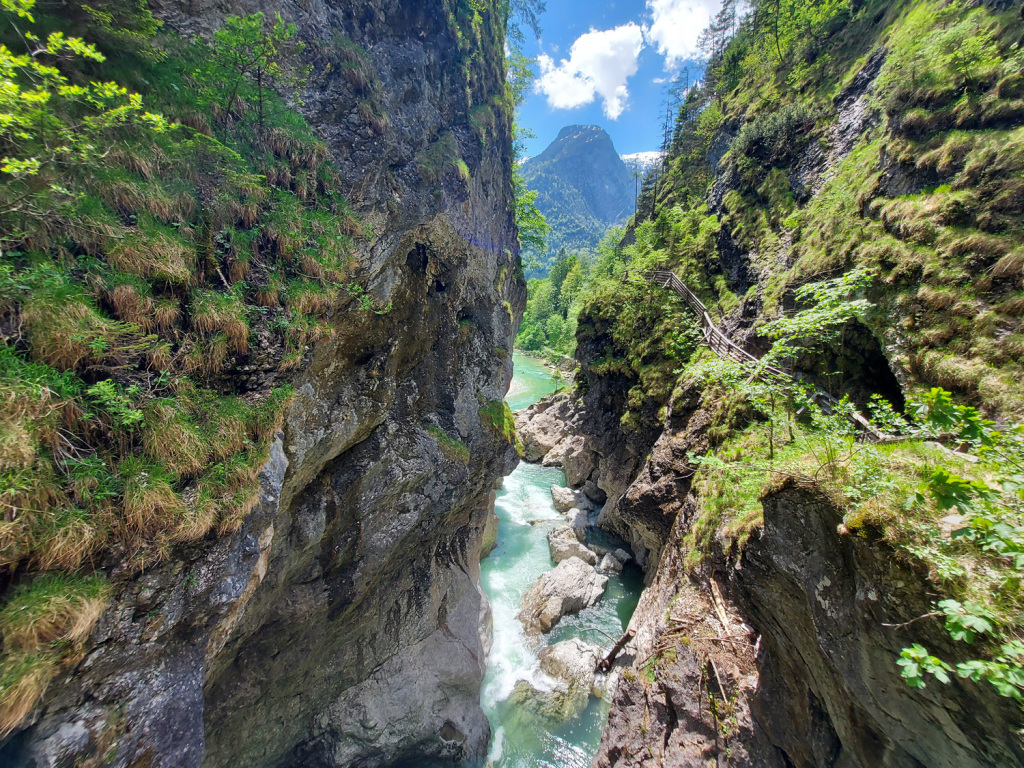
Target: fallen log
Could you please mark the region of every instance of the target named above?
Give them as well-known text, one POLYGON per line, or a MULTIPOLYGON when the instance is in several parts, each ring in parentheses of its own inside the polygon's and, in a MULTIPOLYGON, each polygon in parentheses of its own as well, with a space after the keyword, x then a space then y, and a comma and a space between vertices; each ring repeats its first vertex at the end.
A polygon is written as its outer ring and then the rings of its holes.
POLYGON ((597 670, 601 672, 606 673, 610 670, 617 657, 627 643, 634 638, 636 633, 634 629, 629 629, 624 633, 614 645, 611 650, 597 665, 597 670))

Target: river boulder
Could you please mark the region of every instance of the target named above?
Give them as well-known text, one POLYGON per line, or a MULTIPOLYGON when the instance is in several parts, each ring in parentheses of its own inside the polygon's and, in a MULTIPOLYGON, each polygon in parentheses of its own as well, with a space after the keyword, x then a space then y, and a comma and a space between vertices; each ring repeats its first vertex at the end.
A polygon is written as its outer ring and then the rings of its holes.
POLYGON ((537 462, 542 460, 566 435, 565 411, 567 406, 563 399, 545 399, 516 414, 516 428, 523 447, 523 457, 528 461, 537 462))
POLYGON ((596 667, 602 655, 601 647, 587 643, 577 637, 545 647, 539 654, 541 669, 547 674, 565 683, 571 688, 577 688, 588 695, 593 687, 596 667))
POLYGON ((571 509, 576 508, 589 512, 595 508, 594 503, 583 493, 567 487, 553 485, 551 488, 552 502, 556 510, 562 513, 568 513, 571 509))
POLYGON ((566 513, 575 506, 576 496, 572 489, 565 487, 556 485, 552 485, 550 490, 552 498, 553 505, 558 512, 566 513))
POLYGON ((585 709, 594 690, 595 668, 601 656, 601 649, 576 638, 545 647, 540 654, 541 669, 550 680, 527 681, 522 679, 515 686, 510 701, 523 717, 536 724, 564 722, 578 716, 585 709))
POLYGON ((557 564, 571 557, 577 557, 589 565, 595 565, 598 559, 596 554, 579 541, 572 527, 568 525, 559 525, 548 532, 548 541, 551 560, 557 564))
POLYGON ((585 544, 587 530, 590 526, 590 521, 588 513, 578 508, 574 507, 568 511, 566 515, 569 526, 571 527, 578 541, 585 544))
POLYGON ((548 632, 566 615, 574 614, 597 603, 604 593, 608 579, 578 557, 571 557, 562 561, 552 570, 539 577, 524 595, 521 612, 517 615, 529 636, 548 632))

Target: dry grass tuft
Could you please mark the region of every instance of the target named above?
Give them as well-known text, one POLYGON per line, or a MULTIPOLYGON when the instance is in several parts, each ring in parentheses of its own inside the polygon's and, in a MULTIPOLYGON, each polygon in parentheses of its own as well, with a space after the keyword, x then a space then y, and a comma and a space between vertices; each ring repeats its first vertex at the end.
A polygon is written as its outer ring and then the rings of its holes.
POLYGON ((106 605, 109 588, 99 577, 81 577, 54 574, 41 576, 15 589, 9 600, 0 612, 0 627, 6 651, 32 652, 59 641, 78 645, 87 638, 106 605))
POLYGON ((243 523, 246 517, 257 505, 259 501, 259 489, 256 485, 247 489, 236 492, 228 503, 224 507, 218 531, 220 534, 237 531, 243 523))
POLYGON ((16 728, 29 714, 58 670, 62 655, 67 658, 73 657, 91 633, 107 603, 110 587, 99 577, 84 577, 59 574, 47 574, 15 587, 0 612, 0 627, 5 655, 0 667, 0 739, 16 728))
POLYGON ((102 535, 87 513, 77 508, 61 508, 39 516, 33 521, 32 535, 34 540, 35 562, 39 568, 46 570, 61 569, 73 572, 93 556, 102 541, 102 535))
POLYGON ((169 472, 179 476, 189 477, 197 475, 202 471, 209 455, 207 444, 187 415, 178 410, 171 400, 158 400, 148 406, 145 412, 145 428, 142 439, 144 450, 150 458, 162 462, 169 472))
POLYGON ((91 305, 81 298, 71 297, 59 300, 54 297, 38 294, 29 298, 22 307, 22 315, 33 358, 59 369, 70 370, 77 369, 96 355, 94 351, 110 344, 113 335, 106 321, 91 305))
POLYGON ((173 285, 187 286, 192 282, 195 268, 195 253, 193 248, 161 232, 145 234, 136 232, 125 238, 107 253, 107 261, 114 269, 143 278, 164 281, 173 285))
POLYGON ((181 318, 181 310, 179 302, 173 299, 161 299, 156 302, 153 311, 153 321, 155 329, 165 334, 170 333, 181 318))
POLYGON ((224 294, 213 291, 194 291, 191 297, 191 321, 194 328, 202 333, 209 334, 222 333, 226 336, 232 350, 237 353, 247 352, 249 329, 244 305, 238 297, 233 294, 224 294))
POLYGON ((184 503, 172 487, 170 474, 161 465, 134 457, 122 459, 117 471, 123 485, 124 525, 132 535, 149 535, 174 528, 184 511, 184 503))
POLYGON ((987 367, 982 361, 969 359, 964 357, 933 350, 925 353, 917 358, 917 363, 925 379, 937 385, 952 391, 966 392, 976 389, 987 371, 987 367))
POLYGON ((186 194, 169 190, 158 182, 149 182, 136 178, 119 178, 102 183, 99 192, 102 199, 112 208, 124 216, 147 214, 164 223, 187 219, 193 211, 194 201, 186 194))
POLYGON ((303 281, 295 281, 288 286, 285 301, 287 307, 297 313, 322 317, 334 308, 336 298, 334 293, 331 289, 316 284, 303 281))
POLYGON ((1011 317, 1024 317, 1024 294, 1019 294, 1008 299, 998 306, 999 311, 1011 317))
POLYGON ((207 376, 213 376, 222 370, 228 358, 228 343, 226 335, 220 334, 200 343, 190 338, 186 339, 179 351, 177 362, 182 373, 189 374, 201 374, 207 376))
POLYGON ((140 294, 136 286, 126 283, 115 286, 108 291, 107 297, 118 318, 124 321, 136 324, 144 333, 152 330, 154 324, 153 309, 153 302, 151 297, 140 294))
POLYGON ((8 654, 0 665, 0 738, 4 738, 17 728, 28 716, 44 693, 50 681, 56 674, 59 668, 52 654, 8 654))
POLYGON ((165 371, 170 369, 174 359, 171 345, 166 342, 161 342, 152 345, 146 352, 146 363, 152 369, 158 371, 165 371))
POLYGON ((171 536, 171 540, 176 543, 192 542, 197 541, 205 537, 213 527, 216 522, 219 512, 218 504, 208 491, 200 491, 194 499, 188 503, 186 511, 182 516, 179 524, 171 536))
POLYGON ((996 277, 1015 278, 1020 278, 1024 277, 1024 249, 1019 248, 1001 257, 991 269, 991 274, 996 277))
POLYGON ((930 309, 935 310, 947 309, 953 306, 959 299, 959 295, 955 292, 949 289, 943 288, 937 288, 927 284, 922 284, 917 293, 917 297, 920 302, 930 309))

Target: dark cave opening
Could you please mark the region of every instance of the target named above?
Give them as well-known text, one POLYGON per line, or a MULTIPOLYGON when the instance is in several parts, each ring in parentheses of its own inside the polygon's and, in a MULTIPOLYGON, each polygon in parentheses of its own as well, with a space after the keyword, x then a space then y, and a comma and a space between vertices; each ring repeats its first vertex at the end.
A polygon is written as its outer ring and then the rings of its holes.
POLYGON ((906 403, 902 388, 891 368, 879 341, 867 326, 856 320, 847 323, 842 330, 839 341, 814 355, 808 354, 794 361, 792 370, 800 377, 811 381, 836 398, 847 394, 860 410, 864 411, 871 396, 877 394, 889 402, 895 410, 902 413, 905 409, 906 403))

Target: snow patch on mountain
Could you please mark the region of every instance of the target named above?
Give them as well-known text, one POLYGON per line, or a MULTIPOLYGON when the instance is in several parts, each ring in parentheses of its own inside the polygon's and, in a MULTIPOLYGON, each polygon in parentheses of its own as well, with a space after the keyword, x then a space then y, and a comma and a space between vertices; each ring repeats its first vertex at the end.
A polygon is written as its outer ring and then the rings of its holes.
POLYGON ((641 152, 619 155, 623 162, 631 171, 638 170, 641 174, 645 174, 661 161, 664 155, 661 151, 645 151, 641 152))

